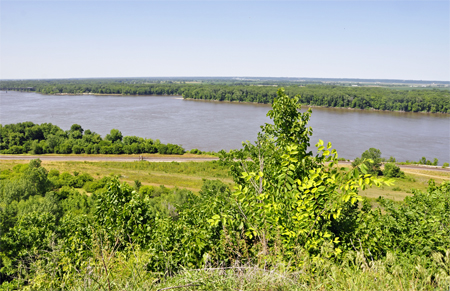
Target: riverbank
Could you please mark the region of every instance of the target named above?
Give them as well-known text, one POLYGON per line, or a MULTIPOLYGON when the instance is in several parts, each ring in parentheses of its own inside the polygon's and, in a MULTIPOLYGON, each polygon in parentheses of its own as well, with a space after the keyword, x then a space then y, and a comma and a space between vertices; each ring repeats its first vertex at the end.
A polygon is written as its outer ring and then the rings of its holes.
POLYGON ((43 161, 59 161, 63 162, 72 161, 89 161, 93 162, 98 161, 121 162, 133 162, 142 160, 152 162, 198 162, 218 160, 218 158, 213 156, 205 155, 186 154, 182 155, 169 155, 151 154, 129 155, 124 154, 122 155, 81 154, 71 154, 65 155, 55 154, 33 155, 14 155, 0 154, 0 160, 26 160, 39 159, 43 161))

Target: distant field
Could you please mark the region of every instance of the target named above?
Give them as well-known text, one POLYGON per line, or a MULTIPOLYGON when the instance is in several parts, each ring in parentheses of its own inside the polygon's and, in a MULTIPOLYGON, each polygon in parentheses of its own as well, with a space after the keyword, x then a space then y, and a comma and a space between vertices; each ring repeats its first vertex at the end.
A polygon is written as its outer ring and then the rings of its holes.
MULTIPOLYGON (((414 89, 415 90, 435 90, 450 91, 450 87, 421 87, 421 85, 417 86, 419 87, 401 86, 388 86, 380 85, 380 87, 392 89, 401 90, 410 90, 414 89)), ((369 86, 364 86, 363 84, 363 87, 371 87, 369 86)))
MULTIPOLYGON (((221 165, 219 161, 195 162, 136 162, 114 162, 48 161, 43 160, 42 164, 47 170, 56 169, 61 172, 67 172, 72 173, 76 171, 83 173, 88 173, 96 179, 111 175, 120 175, 121 180, 132 184, 136 180, 140 180, 143 185, 151 185, 156 186, 163 185, 169 188, 175 187, 188 189, 194 192, 198 192, 201 188, 204 179, 218 179, 232 187, 233 183, 231 176, 229 176, 227 168, 221 165)), ((429 179, 434 179, 438 184, 445 180, 450 180, 450 172, 434 171, 426 169, 415 169, 401 168, 406 174, 406 179, 398 179, 392 187, 384 186, 380 188, 370 188, 360 193, 363 196, 373 200, 381 196, 397 201, 401 201, 406 197, 412 195, 411 189, 426 190, 429 179)), ((22 160, 3 160, 0 165, 0 171, 10 169, 17 164, 28 163, 28 161, 22 160)))
MULTIPOLYGON (((140 180, 143 185, 151 185, 156 186, 163 185, 169 188, 175 187, 188 189, 194 192, 199 192, 203 183, 202 179, 218 179, 231 186, 233 181, 228 175, 228 170, 220 165, 218 161, 204 162, 167 162, 163 163, 157 162, 102 162, 58 161, 47 161, 43 160, 42 164, 47 170, 56 169, 61 172, 67 172, 72 173, 75 171, 82 173, 87 173, 96 179, 111 175, 119 175, 121 181, 132 183, 136 180, 140 180)), ((28 163, 28 161, 22 160, 7 160, 0 163, 0 171, 10 169, 17 164, 28 163)))

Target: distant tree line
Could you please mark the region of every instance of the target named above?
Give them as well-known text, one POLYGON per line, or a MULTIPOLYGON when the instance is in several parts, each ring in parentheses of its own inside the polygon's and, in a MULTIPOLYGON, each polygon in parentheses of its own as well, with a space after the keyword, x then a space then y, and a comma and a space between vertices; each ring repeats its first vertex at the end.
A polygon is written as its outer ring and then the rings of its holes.
MULTIPOLYGON (((186 98, 209 100, 264 103, 271 104, 276 97, 277 85, 259 86, 236 84, 192 84, 165 82, 146 83, 127 80, 79 80, 9 81, 0 81, 0 89, 10 88, 29 88, 28 91, 33 91, 45 94, 82 94, 86 93, 99 94, 145 95, 181 95, 186 98)), ((397 89, 377 87, 354 87, 331 85, 309 85, 301 86, 292 84, 285 87, 286 93, 290 96, 300 95, 300 103, 307 105, 317 106, 385 110, 390 111, 450 113, 450 92, 446 90, 434 89, 430 90, 420 89, 397 89)))
MULTIPOLYGON (((384 110, 395 111, 420 112, 434 112, 450 113, 450 92, 441 90, 400 90, 372 87, 355 87, 312 85, 306 86, 290 86, 286 87, 286 93, 291 96, 300 95, 300 103, 308 105, 318 106, 384 110)), ((193 89, 186 90, 183 95, 184 98, 202 99, 207 100, 271 103, 276 96, 277 87, 261 86, 204 86, 193 89)))
POLYGON ((113 129, 103 138, 98 134, 89 130, 84 130, 79 124, 73 124, 69 130, 65 131, 59 127, 50 123, 35 124, 32 122, 23 122, 23 123, 0 125, 0 153, 5 154, 20 154, 24 153, 41 154, 51 153, 62 154, 126 154, 154 153, 167 154, 183 154, 185 151, 181 146, 172 144, 163 144, 158 140, 147 139, 135 136, 123 136, 119 130, 113 129))

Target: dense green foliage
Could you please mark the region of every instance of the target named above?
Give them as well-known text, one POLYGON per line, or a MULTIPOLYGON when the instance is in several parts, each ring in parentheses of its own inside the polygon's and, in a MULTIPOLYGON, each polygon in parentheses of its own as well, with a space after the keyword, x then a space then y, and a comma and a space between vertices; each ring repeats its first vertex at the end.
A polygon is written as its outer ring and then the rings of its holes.
POLYGON ((93 232, 92 227, 106 227, 115 238, 120 235, 122 240, 126 240, 130 237, 140 242, 144 241, 145 236, 142 232, 142 225, 150 220, 154 221, 155 217, 173 217, 177 215, 175 205, 183 204, 188 194, 192 195, 189 191, 162 187, 142 186, 137 192, 126 184, 120 185, 116 177, 105 177, 96 181, 89 174, 74 172, 73 175, 67 172, 61 173, 55 170, 48 171, 42 167, 39 160, 32 160, 29 164, 17 165, 12 170, 2 171, 0 178, 0 246, 0 279, 8 281, 17 276, 21 276, 22 269, 30 266, 28 260, 35 256, 40 256, 51 250, 52 245, 57 244, 67 252, 72 253, 71 258, 81 258, 70 249, 75 243, 78 250, 86 250, 89 245, 77 244, 89 239, 88 234, 93 232), (90 195, 82 194, 77 188, 93 193, 90 195), (118 202, 120 207, 114 207, 118 202))
POLYGON ((84 130, 79 124, 73 124, 69 130, 65 131, 57 126, 50 123, 44 123, 39 125, 31 122, 23 122, 23 123, 0 125, 0 153, 7 154, 20 154, 24 153, 41 154, 51 153, 64 154, 128 154, 153 153, 168 154, 183 154, 185 151, 181 146, 172 144, 163 144, 158 140, 147 139, 134 136, 127 136, 123 137, 121 132, 116 129, 112 129, 110 133, 103 138, 98 134, 89 130, 84 130))
MULTIPOLYGON (((149 95, 181 95, 185 98, 208 100, 248 102, 266 103, 270 105, 277 96, 277 85, 244 85, 240 83, 233 83, 228 85, 220 84, 205 84, 163 83, 152 83, 133 80, 102 80, 88 79, 86 80, 74 80, 4 81, 0 82, 0 88, 23 88, 45 94, 84 94, 88 93, 95 94, 149 95)), ((450 113, 450 91, 436 89, 430 90, 410 89, 402 90, 378 87, 353 87, 333 85, 297 85, 290 83, 285 88, 289 96, 300 95, 299 102, 303 104, 317 106, 384 110, 393 111, 420 112, 433 112, 450 113)))
POLYGON ((299 113, 298 97, 290 98, 280 90, 269 114, 274 123, 264 125, 256 143, 245 143, 243 149, 221 153, 222 163, 229 167, 236 184, 235 192, 219 181, 206 181, 198 194, 184 190, 149 187, 135 181, 133 187, 111 176, 95 181, 89 174, 48 172, 36 160, 2 173, 0 200, 1 229, 0 274, 4 290, 23 287, 34 289, 147 289, 179 272, 205 290, 217 288, 232 290, 237 288, 239 281, 226 288, 216 284, 217 274, 212 273, 204 280, 189 271, 223 270, 220 277, 230 276, 223 269, 236 270, 235 280, 251 280, 243 277, 250 265, 254 267, 257 278, 266 277, 265 270, 270 269, 272 273, 295 271, 279 279, 262 283, 264 288, 286 290, 281 284, 291 284, 299 288, 346 289, 349 285, 361 287, 363 283, 348 285, 349 277, 366 278, 368 286, 377 287, 378 282, 389 285, 381 289, 398 289, 404 279, 418 289, 444 289, 450 284, 450 182, 437 185, 431 181, 426 193, 416 190, 402 204, 379 198, 380 208, 372 209, 358 193, 360 189, 392 183, 369 174, 365 159, 352 170, 337 167, 338 153, 320 140, 316 154, 308 150, 312 129, 306 126, 311 112, 299 113), (83 187, 95 192, 89 196, 79 193, 74 187, 83 187), (326 286, 319 284, 316 279, 325 280, 326 286))
POLYGON ((414 257, 429 257, 436 252, 443 254, 450 247, 450 183, 446 182, 441 185, 435 185, 434 181, 430 180, 428 191, 424 193, 420 191, 414 190, 412 197, 407 197, 403 204, 397 205, 391 201, 383 198, 377 199, 383 208, 384 214, 378 209, 366 212, 364 210, 360 213, 358 219, 361 223, 355 233, 360 240, 363 248, 371 252, 374 256, 379 257, 386 254, 389 251, 399 254, 407 254, 414 257))

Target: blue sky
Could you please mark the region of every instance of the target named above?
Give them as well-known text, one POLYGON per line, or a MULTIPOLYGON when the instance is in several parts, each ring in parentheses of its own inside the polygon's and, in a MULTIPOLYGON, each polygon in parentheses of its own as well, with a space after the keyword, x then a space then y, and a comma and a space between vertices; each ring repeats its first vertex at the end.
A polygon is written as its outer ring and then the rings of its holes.
POLYGON ((0 79, 48 78, 119 77, 186 76, 241 76, 410 79, 421 80, 450 80, 450 1, 19 1, 7 1, 1 0, 0 57, 0 79))

